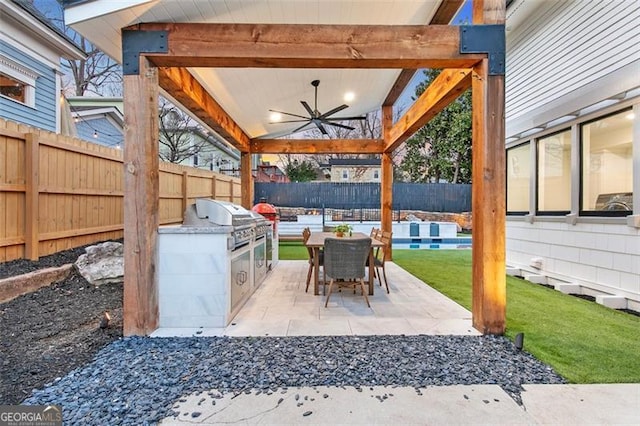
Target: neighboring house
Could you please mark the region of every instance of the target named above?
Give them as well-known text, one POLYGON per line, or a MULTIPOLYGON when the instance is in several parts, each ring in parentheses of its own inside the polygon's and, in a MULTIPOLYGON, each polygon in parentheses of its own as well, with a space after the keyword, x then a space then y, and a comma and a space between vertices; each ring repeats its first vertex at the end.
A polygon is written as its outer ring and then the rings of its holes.
MULTIPOLYGON (((223 142, 214 135, 197 126, 174 130, 177 132, 184 132, 187 134, 184 140, 182 150, 189 145, 201 146, 196 154, 182 160, 179 164, 192 166, 232 176, 240 176, 240 153, 223 142)), ((161 153, 167 153, 169 148, 161 143, 160 148, 161 153)))
POLYGON ((381 164, 380 159, 363 159, 359 158, 349 159, 339 159, 335 158, 329 160, 328 164, 319 165, 321 168, 327 170, 331 182, 380 182, 381 164))
POLYGON ((271 165, 268 161, 257 166, 254 173, 254 182, 265 182, 282 183, 286 183, 290 182, 289 178, 286 175, 277 165, 271 165))
POLYGON ((88 97, 68 97, 67 100, 70 108, 70 112, 76 128, 76 136, 90 142, 96 143, 114 148, 122 148, 124 141, 124 126, 123 105, 122 98, 88 97))
POLYGON ((507 11, 506 109, 507 187, 506 253, 508 265, 556 286, 561 291, 591 295, 606 305, 640 311, 640 24, 640 2, 631 0, 607 1, 553 1, 509 0, 507 11))
POLYGON ((61 128, 61 81, 62 71, 60 63, 61 58, 76 60, 84 58, 84 54, 63 32, 53 25, 27 2, 0 0, 0 117, 2 118, 53 132, 59 132, 61 128))

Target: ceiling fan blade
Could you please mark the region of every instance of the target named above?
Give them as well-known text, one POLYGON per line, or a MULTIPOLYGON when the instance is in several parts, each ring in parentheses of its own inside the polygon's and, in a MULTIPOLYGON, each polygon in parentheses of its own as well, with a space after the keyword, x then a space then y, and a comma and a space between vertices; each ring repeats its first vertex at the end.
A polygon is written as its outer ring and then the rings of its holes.
POLYGON ((306 101, 301 101, 301 103, 303 106, 305 108, 312 118, 315 117, 315 113, 314 112, 310 107, 306 101))
POLYGON ((300 115, 277 110, 269 109, 270 112, 274 112, 287 115, 304 119, 309 119, 309 117, 302 116, 300 115))
MULTIPOLYGON (((322 124, 322 122, 317 120, 313 120, 314 124, 316 125, 323 135, 327 135, 328 133, 327 131, 322 124)), ((332 123, 327 123, 330 124, 332 123)))
POLYGON ((323 123, 332 126, 338 127, 350 130, 354 130, 354 127, 349 126, 341 124, 326 121, 323 123))
POLYGON ((325 118, 336 113, 345 109, 346 108, 348 108, 348 105, 344 104, 331 110, 319 116, 319 118, 325 118))
POLYGON ((304 122, 309 121, 309 119, 307 118, 299 120, 288 120, 272 122, 269 122, 269 124, 289 123, 304 122))
POLYGON ((368 118, 365 116, 354 116, 350 117, 331 117, 323 118, 323 120, 328 121, 336 121, 355 120, 365 120, 368 118))
POLYGON ((290 134, 298 133, 296 132, 300 131, 313 122, 310 119, 308 122, 292 131, 291 130, 290 134))

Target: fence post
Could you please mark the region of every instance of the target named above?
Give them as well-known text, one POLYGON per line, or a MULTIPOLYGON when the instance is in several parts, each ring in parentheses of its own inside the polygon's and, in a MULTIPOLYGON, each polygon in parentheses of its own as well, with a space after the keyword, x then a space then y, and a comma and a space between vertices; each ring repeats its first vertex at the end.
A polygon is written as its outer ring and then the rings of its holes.
POLYGON ((32 260, 38 260, 39 256, 39 139, 37 133, 25 133, 25 170, 26 174, 25 179, 25 258, 32 260))
POLYGON ((182 209, 183 213, 185 212, 188 204, 188 198, 189 200, 188 193, 188 172, 184 171, 182 175, 182 209))
POLYGON ((234 185, 233 178, 231 177, 229 178, 230 194, 230 200, 229 200, 232 204, 234 201, 234 185))
POLYGON ((216 192, 217 180, 215 175, 214 174, 211 178, 211 198, 214 199, 216 198, 216 192))

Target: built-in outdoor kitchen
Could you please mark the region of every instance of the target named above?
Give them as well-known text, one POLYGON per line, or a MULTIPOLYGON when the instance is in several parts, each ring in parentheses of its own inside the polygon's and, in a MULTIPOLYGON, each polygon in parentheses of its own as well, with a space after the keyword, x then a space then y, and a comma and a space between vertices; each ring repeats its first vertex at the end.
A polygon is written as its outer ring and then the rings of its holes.
POLYGON ((159 287, 159 317, 160 327, 175 328, 210 327, 224 327, 228 325, 254 291, 264 280, 268 272, 277 262, 277 237, 273 231, 273 222, 259 214, 229 202, 207 199, 199 199, 186 209, 183 225, 160 227, 158 237, 159 269, 158 273, 159 287))

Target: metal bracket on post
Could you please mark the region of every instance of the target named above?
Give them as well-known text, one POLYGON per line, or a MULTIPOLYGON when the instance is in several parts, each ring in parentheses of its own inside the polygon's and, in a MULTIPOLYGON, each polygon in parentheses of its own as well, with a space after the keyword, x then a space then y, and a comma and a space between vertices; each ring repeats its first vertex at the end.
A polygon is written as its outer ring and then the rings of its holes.
POLYGON ((460 27, 460 53, 487 53, 489 61, 489 75, 505 75, 505 25, 464 25, 460 27))
POLYGON ((139 57, 141 52, 150 53, 168 53, 168 31, 157 31, 123 30, 121 35, 122 41, 122 52, 123 75, 137 75, 139 72, 139 57))

